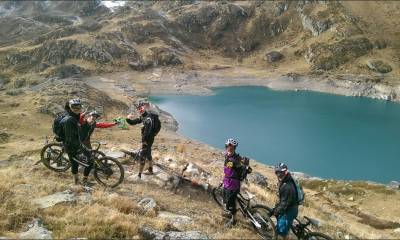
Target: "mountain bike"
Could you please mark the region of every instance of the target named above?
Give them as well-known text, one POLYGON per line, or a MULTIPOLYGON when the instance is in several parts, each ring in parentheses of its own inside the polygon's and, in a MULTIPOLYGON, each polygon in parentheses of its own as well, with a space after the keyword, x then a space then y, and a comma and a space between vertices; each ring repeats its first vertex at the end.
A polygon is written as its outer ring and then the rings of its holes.
MULTIPOLYGON (((319 223, 317 220, 304 216, 304 219, 307 221, 303 223, 302 221, 297 218, 293 221, 293 223, 291 227, 291 229, 294 235, 300 240, 332 240, 332 238, 325 234, 319 232, 315 232, 309 229, 309 226, 319 227, 319 223)), ((269 214, 270 215, 272 215, 272 211, 274 211, 270 208, 268 208, 269 214)))
MULTIPOLYGON (((255 196, 247 192, 247 198, 240 193, 239 193, 237 198, 238 208, 243 215, 251 224, 256 231, 261 237, 263 239, 276 239, 277 235, 275 225, 271 218, 268 215, 270 208, 261 204, 256 204, 252 205, 251 201, 255 196)), ((212 189, 212 194, 214 199, 219 206, 225 210, 224 193, 223 184, 221 183, 217 188, 212 189)))
MULTIPOLYGON (((100 146, 104 144, 98 142, 96 148, 91 151, 91 158, 87 161, 92 161, 93 165, 93 173, 94 177, 98 183, 104 186, 113 188, 119 185, 123 181, 124 177, 124 169, 120 162, 114 158, 106 156, 103 152, 99 151, 100 146)), ((62 143, 58 142, 53 142, 45 145, 42 149, 40 154, 41 156, 41 162, 48 168, 53 171, 58 172, 64 172, 68 170, 71 166, 70 161, 64 147, 62 143)), ((79 153, 72 159, 80 165, 85 167, 89 166, 88 162, 84 160, 85 157, 83 153, 79 153)))

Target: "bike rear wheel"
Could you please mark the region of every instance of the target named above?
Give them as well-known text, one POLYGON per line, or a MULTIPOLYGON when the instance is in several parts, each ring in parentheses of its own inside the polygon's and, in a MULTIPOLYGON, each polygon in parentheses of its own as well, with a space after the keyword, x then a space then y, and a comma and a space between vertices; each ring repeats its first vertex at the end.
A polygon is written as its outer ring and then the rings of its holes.
POLYGON ((40 154, 41 158, 41 162, 49 169, 56 172, 64 172, 68 170, 69 169, 71 165, 68 156, 64 150, 62 143, 49 143, 43 147, 40 154))
POLYGON ((252 222, 253 227, 262 238, 263 239, 277 239, 277 235, 275 223, 273 221, 269 216, 269 212, 272 210, 268 207, 260 204, 257 204, 252 207, 251 208, 251 212, 255 221, 260 225, 258 226, 257 226, 252 222))
POLYGON ((97 182, 102 185, 106 187, 110 187, 113 188, 119 185, 123 181, 124 177, 124 169, 122 165, 115 159, 111 157, 102 157, 94 160, 94 176, 97 182))
POLYGON ((311 232, 306 235, 305 240, 331 240, 333 239, 325 234, 317 232, 311 232))

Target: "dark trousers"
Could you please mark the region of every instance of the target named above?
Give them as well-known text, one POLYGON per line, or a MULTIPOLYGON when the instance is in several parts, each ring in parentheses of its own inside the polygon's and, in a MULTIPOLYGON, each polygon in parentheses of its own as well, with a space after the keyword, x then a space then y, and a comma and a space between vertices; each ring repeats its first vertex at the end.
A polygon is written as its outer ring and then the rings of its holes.
MULTIPOLYGON (((73 157, 78 158, 78 156, 77 156, 79 152, 78 150, 74 151, 67 151, 68 156, 71 164, 71 170, 72 174, 76 174, 78 173, 79 163, 72 159, 75 158, 73 157)), ((85 177, 89 176, 90 173, 93 167, 93 162, 91 161, 88 162, 89 166, 84 168, 84 175, 85 177)), ((84 153, 89 160, 90 158, 90 153, 84 153)))
POLYGON ((237 196, 240 190, 234 190, 224 189, 224 201, 226 205, 226 209, 233 215, 235 215, 237 210, 236 206, 236 202, 237 196))
POLYGON ((145 164, 145 161, 152 161, 152 149, 151 149, 154 142, 154 137, 153 137, 144 142, 142 142, 141 160, 141 164, 145 164))

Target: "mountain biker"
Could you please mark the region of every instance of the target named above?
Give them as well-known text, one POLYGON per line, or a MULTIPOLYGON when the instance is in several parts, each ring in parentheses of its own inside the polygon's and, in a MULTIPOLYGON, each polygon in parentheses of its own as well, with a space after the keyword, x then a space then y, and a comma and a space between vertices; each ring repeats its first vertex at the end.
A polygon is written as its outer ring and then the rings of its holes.
MULTIPOLYGON (((62 121, 62 125, 64 133, 64 137, 63 142, 71 164, 71 170, 73 175, 73 179, 75 184, 79 184, 78 171, 79 164, 72 159, 81 151, 87 159, 91 159, 91 154, 89 149, 84 146, 81 142, 80 135, 80 126, 79 121, 82 108, 82 104, 80 99, 70 99, 65 105, 65 109, 68 115, 64 117, 62 121)), ((91 167, 89 167, 84 169, 84 176, 86 179, 90 172, 91 167)), ((90 160, 88 163, 91 166, 90 160)))
POLYGON ((149 166, 145 174, 148 175, 153 175, 153 166, 151 148, 154 142, 155 135, 156 135, 160 129, 154 130, 154 126, 158 121, 159 127, 161 127, 160 123, 158 119, 158 115, 154 113, 150 113, 148 110, 149 106, 149 102, 141 101, 135 106, 141 117, 135 118, 133 115, 129 114, 126 119, 126 122, 131 125, 135 125, 143 122, 143 126, 141 132, 142 140, 141 138, 142 146, 140 158, 140 166, 138 176, 140 179, 147 159, 149 166))
POLYGON ((86 147, 90 149, 92 148, 90 139, 96 127, 97 128, 108 128, 117 125, 117 123, 113 122, 114 123, 101 122, 97 122, 97 120, 102 117, 101 116, 97 111, 92 111, 87 115, 86 115, 82 113, 81 112, 79 122, 81 126, 80 133, 80 138, 82 142, 86 147))
POLYGON ((278 165, 274 167, 275 173, 278 179, 278 190, 279 202, 276 204, 271 213, 277 218, 277 233, 285 239, 289 239, 289 231, 292 225, 294 220, 298 214, 298 203, 295 183, 288 169, 287 165, 283 163, 279 163, 278 165))
POLYGON ((245 157, 241 157, 236 151, 239 142, 231 138, 226 140, 225 144, 226 152, 225 150, 224 173, 223 185, 224 189, 224 202, 226 206, 227 213, 224 213, 224 217, 230 217, 230 219, 225 223, 225 227, 233 227, 236 223, 236 200, 237 196, 240 191, 240 185, 245 176, 244 175, 248 173, 242 171, 246 171, 251 172, 245 167, 249 165, 249 159, 245 157))

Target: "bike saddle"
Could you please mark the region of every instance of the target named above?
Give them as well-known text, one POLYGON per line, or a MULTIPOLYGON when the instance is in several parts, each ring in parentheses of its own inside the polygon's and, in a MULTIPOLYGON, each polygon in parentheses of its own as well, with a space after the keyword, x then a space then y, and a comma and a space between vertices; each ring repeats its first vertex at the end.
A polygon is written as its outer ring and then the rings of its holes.
POLYGON ((311 223, 312 225, 316 227, 320 227, 321 225, 321 224, 318 220, 311 218, 310 218, 306 216, 304 216, 304 220, 305 219, 311 223))

